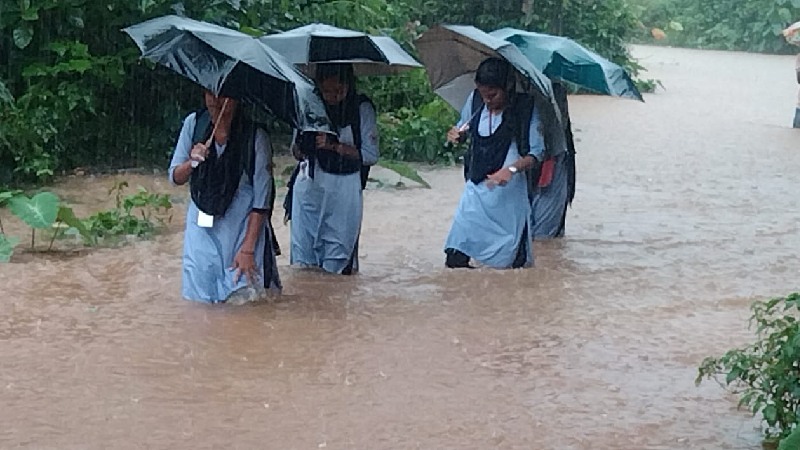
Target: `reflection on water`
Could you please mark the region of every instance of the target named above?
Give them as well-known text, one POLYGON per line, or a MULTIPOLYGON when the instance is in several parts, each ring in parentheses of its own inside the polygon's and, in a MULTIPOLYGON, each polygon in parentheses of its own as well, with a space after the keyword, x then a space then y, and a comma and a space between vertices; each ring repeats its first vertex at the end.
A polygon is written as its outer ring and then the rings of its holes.
MULTIPOLYGON (((279 258, 287 294, 272 303, 233 308, 206 306, 179 300, 182 204, 168 233, 148 242, 57 258, 22 253, 0 270, 4 306, 0 314, 0 422, 0 448, 159 448, 392 449, 405 448, 648 449, 759 449, 757 422, 735 408, 735 400, 711 383, 697 388, 693 382, 699 360, 750 339, 745 326, 750 302, 762 296, 785 293, 796 287, 799 240, 797 133, 790 129, 796 91, 792 58, 640 47, 634 52, 668 91, 646 97, 647 104, 589 96, 570 99, 578 141, 578 191, 564 241, 536 243, 537 268, 528 271, 444 271, 441 247, 462 187, 459 168, 426 171, 434 190, 367 191, 362 243, 363 274, 349 279, 287 268, 288 255, 279 258)), ((107 202, 108 178, 67 179, 58 189, 82 215, 107 202)), ((185 199, 185 191, 171 188, 161 177, 128 177, 131 182, 185 199)), ((282 245, 288 250, 288 229, 275 221, 282 245)), ((23 230, 10 223, 11 234, 24 236, 23 230)))

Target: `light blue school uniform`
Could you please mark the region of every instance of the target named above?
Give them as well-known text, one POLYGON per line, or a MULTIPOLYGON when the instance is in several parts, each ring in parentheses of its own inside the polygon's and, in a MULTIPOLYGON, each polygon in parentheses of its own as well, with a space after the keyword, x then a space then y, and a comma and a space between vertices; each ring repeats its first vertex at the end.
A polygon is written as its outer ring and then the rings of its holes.
POLYGON ((562 227, 563 218, 567 208, 568 188, 567 153, 563 150, 555 156, 555 165, 553 177, 550 184, 545 187, 535 187, 531 203, 531 213, 532 235, 534 240, 545 240, 562 236, 564 231, 562 227))
MULTIPOLYGON (((355 250, 361 228, 363 209, 363 197, 360 172, 349 174, 332 174, 325 171, 320 164, 315 163, 313 178, 307 173, 308 161, 303 161, 293 189, 291 229, 291 264, 300 267, 308 267, 321 268, 327 272, 340 274, 349 264, 353 257, 353 271, 358 270, 358 259, 355 250)), ((360 106, 361 153, 363 165, 373 165, 378 161, 379 146, 376 111, 369 102, 362 102, 360 106)), ((355 143, 352 127, 348 126, 338 130, 338 141, 351 146, 355 143)))
MULTIPOLYGON (((249 286, 244 275, 234 284, 235 270, 231 269, 236 254, 243 244, 249 216, 253 209, 266 209, 270 207, 269 200, 272 187, 272 177, 269 167, 271 156, 271 146, 267 133, 258 128, 255 139, 255 162, 252 183, 247 174, 243 173, 237 192, 224 215, 214 217, 212 227, 208 228, 198 226, 199 210, 193 201, 189 200, 186 216, 183 255, 182 294, 185 299, 213 303, 225 301, 234 293, 249 286)), ((266 222, 260 232, 254 251, 255 262, 260 280, 264 280, 264 257, 267 250, 272 263, 267 278, 269 291, 280 292, 281 286, 269 232, 270 228, 266 222)), ((197 114, 192 113, 185 119, 169 170, 169 180, 174 183, 173 174, 176 167, 189 159, 197 114)), ((214 143, 213 150, 220 156, 224 153, 226 146, 214 143)), ((254 287, 258 291, 264 291, 264 283, 259 280, 259 285, 254 287)))
MULTIPOLYGON (((524 231, 530 229, 531 210, 526 175, 518 172, 505 186, 488 187, 484 181, 477 184, 467 180, 444 248, 458 250, 484 265, 495 268, 510 268, 516 258, 520 245, 524 245, 527 253, 525 266, 531 266, 534 262, 530 243, 522 240, 529 240, 529 234, 524 231)), ((544 153, 544 142, 539 130, 539 115, 535 108, 530 121, 529 136, 530 154, 539 160, 544 153)), ((478 133, 482 136, 488 136, 496 131, 502 123, 504 113, 490 116, 489 110, 484 106, 480 114, 478 133)), ((511 165, 520 158, 517 142, 511 141, 503 167, 511 165)), ((461 112, 461 118, 457 127, 469 122, 472 115, 472 93, 461 112)))

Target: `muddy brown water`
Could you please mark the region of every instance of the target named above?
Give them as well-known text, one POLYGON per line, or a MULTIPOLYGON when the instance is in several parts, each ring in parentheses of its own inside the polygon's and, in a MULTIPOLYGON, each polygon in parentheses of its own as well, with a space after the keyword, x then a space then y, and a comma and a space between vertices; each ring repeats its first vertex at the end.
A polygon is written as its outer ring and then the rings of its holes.
MULTIPOLYGON (((790 128, 797 91, 791 57, 636 47, 635 55, 668 89, 646 97, 646 103, 599 97, 572 97, 571 108, 578 139, 578 190, 563 241, 537 243, 535 270, 451 272, 443 269, 442 247, 462 186, 459 168, 423 171, 434 189, 368 189, 362 238, 362 274, 346 279, 290 269, 286 255, 279 258, 286 294, 276 302, 240 307, 211 307, 179 299, 184 190, 171 188, 161 176, 129 176, 124 179, 182 199, 168 232, 150 241, 56 257, 19 251, 11 264, 1 265, 0 356, 0 448, 63 449, 155 448, 182 449, 750 449, 760 449, 759 422, 736 408, 736 399, 711 382, 695 387, 696 367, 703 357, 748 342, 747 312, 751 301, 797 289, 800 237, 798 132, 790 128)), ((108 177, 79 177, 62 181, 54 188, 83 214, 111 204, 106 192, 114 181, 108 177)), ((25 238, 25 231, 4 213, 7 232, 25 238)), ((280 242, 288 250, 288 229, 275 220, 280 242)))

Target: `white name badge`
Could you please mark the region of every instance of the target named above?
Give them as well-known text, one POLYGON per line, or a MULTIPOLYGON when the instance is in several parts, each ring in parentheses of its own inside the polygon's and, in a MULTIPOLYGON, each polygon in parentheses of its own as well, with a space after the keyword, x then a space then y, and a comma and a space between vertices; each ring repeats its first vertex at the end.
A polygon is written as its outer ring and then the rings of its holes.
POLYGON ((197 223, 199 227, 208 228, 213 227, 214 217, 205 213, 202 211, 198 211, 197 223))

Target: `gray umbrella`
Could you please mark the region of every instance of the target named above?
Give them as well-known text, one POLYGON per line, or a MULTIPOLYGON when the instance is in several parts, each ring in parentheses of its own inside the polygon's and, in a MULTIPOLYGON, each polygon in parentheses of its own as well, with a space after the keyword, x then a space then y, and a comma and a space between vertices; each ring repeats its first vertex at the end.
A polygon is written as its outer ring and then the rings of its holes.
POLYGON ((352 63, 356 76, 369 75, 392 75, 408 70, 422 67, 417 61, 401 48, 399 44, 389 36, 372 36, 365 33, 339 28, 324 24, 315 23, 280 33, 261 37, 260 40, 293 63, 301 66, 310 73, 314 72, 316 63, 352 63))
POLYGON ((482 61, 490 57, 497 57, 506 60, 515 68, 518 75, 518 91, 537 92, 549 100, 550 105, 554 105, 551 84, 548 78, 532 65, 530 61, 511 43, 490 35, 472 26, 450 25, 438 25, 428 30, 415 42, 434 91, 456 109, 460 110, 470 92, 475 89, 474 80, 475 72, 482 61))
POLYGON ((260 106, 270 111, 296 128, 306 131, 330 131, 330 125, 323 102, 315 90, 314 84, 281 56, 256 39, 239 32, 211 24, 177 16, 165 16, 134 25, 122 30, 131 36, 141 50, 143 57, 165 66, 206 88, 215 94, 238 99, 260 106))

